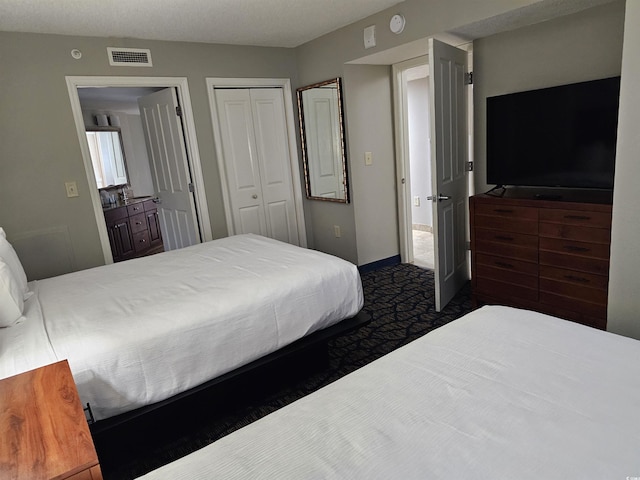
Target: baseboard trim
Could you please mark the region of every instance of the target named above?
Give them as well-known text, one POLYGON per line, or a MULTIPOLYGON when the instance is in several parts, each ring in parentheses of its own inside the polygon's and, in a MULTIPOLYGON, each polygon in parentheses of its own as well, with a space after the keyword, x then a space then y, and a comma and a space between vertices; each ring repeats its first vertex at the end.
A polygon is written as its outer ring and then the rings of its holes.
POLYGON ((391 266, 397 265, 401 263, 401 258, 399 254, 394 256, 363 265, 358 267, 360 273, 362 274, 366 273, 386 267, 391 266))

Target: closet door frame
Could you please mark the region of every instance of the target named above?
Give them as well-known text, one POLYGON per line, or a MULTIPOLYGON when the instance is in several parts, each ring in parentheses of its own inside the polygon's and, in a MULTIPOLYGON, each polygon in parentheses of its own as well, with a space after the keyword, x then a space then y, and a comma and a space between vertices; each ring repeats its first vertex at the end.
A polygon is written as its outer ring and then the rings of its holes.
POLYGON ((235 235, 231 206, 231 202, 222 147, 221 134, 214 89, 219 88, 281 88, 283 92, 290 163, 292 177, 294 202, 295 208, 299 242, 301 247, 307 247, 306 225, 304 220, 303 199, 298 151, 296 140, 296 120, 294 113, 291 84, 290 79, 286 78, 206 78, 207 92, 209 100, 217 162, 221 178, 221 183, 224 205, 225 216, 229 235, 235 235))

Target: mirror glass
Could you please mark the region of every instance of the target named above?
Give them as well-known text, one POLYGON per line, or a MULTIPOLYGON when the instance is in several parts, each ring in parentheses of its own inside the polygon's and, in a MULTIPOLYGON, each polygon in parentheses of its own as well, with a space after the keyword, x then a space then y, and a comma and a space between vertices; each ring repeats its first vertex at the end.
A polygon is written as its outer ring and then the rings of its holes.
POLYGON ((99 189, 108 187, 125 185, 128 183, 126 166, 124 152, 119 128, 111 127, 94 127, 96 128, 87 129, 86 134, 97 186, 99 189))
POLYGON ((307 198, 312 199, 347 203, 349 199, 348 194, 346 161, 340 77, 298 89, 297 94, 307 198))

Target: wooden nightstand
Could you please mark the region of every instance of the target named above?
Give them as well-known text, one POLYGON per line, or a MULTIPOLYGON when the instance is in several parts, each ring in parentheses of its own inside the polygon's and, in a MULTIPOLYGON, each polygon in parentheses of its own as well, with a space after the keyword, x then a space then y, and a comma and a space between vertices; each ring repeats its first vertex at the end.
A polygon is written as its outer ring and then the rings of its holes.
POLYGON ((66 360, 1 380, 0 381, 0 478, 35 480, 44 479, 102 480, 102 474, 82 406, 68 364, 66 360))

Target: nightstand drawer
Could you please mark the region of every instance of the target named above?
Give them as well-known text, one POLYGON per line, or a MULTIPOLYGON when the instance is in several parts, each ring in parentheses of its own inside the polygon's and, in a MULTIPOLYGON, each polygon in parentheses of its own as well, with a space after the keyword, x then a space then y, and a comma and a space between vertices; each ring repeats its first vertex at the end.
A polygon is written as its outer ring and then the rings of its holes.
POLYGON ((550 209, 540 209, 540 222, 558 223, 565 225, 572 225, 589 227, 594 228, 601 228, 610 229, 611 225, 611 213, 603 212, 581 211, 550 209))

